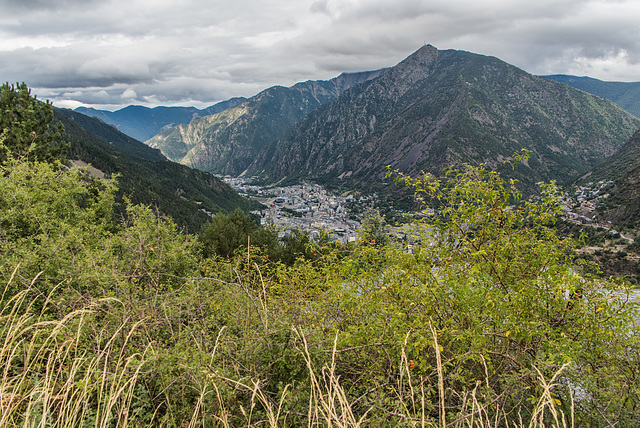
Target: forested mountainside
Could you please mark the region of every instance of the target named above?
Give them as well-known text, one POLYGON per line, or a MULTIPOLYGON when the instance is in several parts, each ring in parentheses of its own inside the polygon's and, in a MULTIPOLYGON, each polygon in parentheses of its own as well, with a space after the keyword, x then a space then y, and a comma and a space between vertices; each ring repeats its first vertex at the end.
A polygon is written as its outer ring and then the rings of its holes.
POLYGON ((256 207, 255 203, 241 197, 230 187, 211 174, 169 161, 158 151, 117 131, 113 126, 70 110, 55 109, 55 119, 63 123, 65 127, 64 139, 72 144, 68 154, 69 160, 80 160, 91 165, 108 176, 118 175, 119 199, 126 196, 132 203, 143 203, 156 207, 161 214, 172 217, 177 224, 188 228, 191 232, 196 232, 209 217, 203 210, 213 213, 222 212, 230 212, 238 208, 246 211, 256 207))
POLYGON ((582 175, 616 151, 640 125, 640 121, 611 102, 556 82, 529 74, 496 58, 455 50, 440 51, 431 46, 425 46, 376 79, 346 91, 336 99, 312 112, 269 147, 264 148, 249 169, 250 173, 263 175, 274 181, 285 179, 312 180, 336 187, 371 189, 381 182, 387 165, 409 174, 425 171, 440 174, 445 168, 465 162, 484 163, 493 166, 523 148, 534 152, 527 164, 514 175, 527 185, 555 179, 564 182, 582 175))
POLYGON ((284 132, 310 112, 340 95, 343 91, 384 74, 385 70, 379 70, 370 72, 354 73, 346 73, 327 81, 309 81, 300 83, 288 88, 277 86, 268 89, 240 104, 215 115, 208 116, 167 130, 146 141, 146 144, 159 149, 170 159, 202 170, 233 175, 239 175, 254 161, 258 153, 272 146, 274 142, 284 132))
POLYGON ((541 77, 561 82, 573 87, 609 100, 614 102, 635 116, 640 118, 640 82, 619 82, 603 81, 589 77, 581 77, 569 75, 548 75, 541 77))
POLYGON ((603 200, 599 210, 599 216, 618 225, 622 225, 636 229, 640 226, 640 129, 630 138, 628 142, 613 155, 580 180, 581 183, 604 181, 613 183, 606 186, 606 192, 600 192, 609 196, 603 200))
POLYGON ((97 117, 107 123, 114 125, 122 132, 140 141, 145 141, 165 129, 169 127, 188 123, 197 118, 218 113, 228 108, 233 107, 246 99, 242 97, 237 97, 215 104, 204 109, 199 109, 192 107, 160 107, 150 108, 142 106, 130 106, 114 111, 100 110, 84 107, 78 107, 74 111, 93 117, 97 117))

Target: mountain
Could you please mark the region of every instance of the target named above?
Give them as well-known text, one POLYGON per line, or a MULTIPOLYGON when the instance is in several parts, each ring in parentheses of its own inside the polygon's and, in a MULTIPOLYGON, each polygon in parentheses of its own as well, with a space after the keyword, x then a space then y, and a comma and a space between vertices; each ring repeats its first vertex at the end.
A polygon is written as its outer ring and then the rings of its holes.
POLYGON ((347 89, 383 75, 385 70, 357 73, 345 73, 328 81, 310 81, 299 83, 289 88, 278 86, 272 87, 241 103, 220 113, 195 120, 185 125, 180 125, 162 132, 145 142, 150 146, 159 149, 170 159, 202 170, 226 174, 239 175, 253 162, 258 153, 271 147, 275 140, 291 127, 316 108, 334 99, 347 89))
POLYGON ((136 158, 152 161, 167 161, 168 159, 158 150, 152 149, 143 143, 121 132, 113 125, 109 125, 99 119, 82 114, 77 112, 77 109, 73 111, 66 109, 55 109, 58 115, 58 119, 63 121, 67 129, 67 119, 59 117, 61 114, 73 121, 74 125, 67 133, 69 134, 75 131, 76 133, 81 132, 75 125, 78 125, 93 135, 90 137, 85 134, 85 139, 93 140, 93 137, 99 137, 102 141, 101 146, 106 142, 112 148, 118 151, 129 155, 136 158))
POLYGON ((74 110, 85 115, 98 118, 107 123, 115 126, 123 133, 140 141, 145 141, 168 127, 188 123, 197 118, 218 113, 236 105, 245 100, 245 98, 239 97, 224 101, 203 109, 197 109, 193 107, 159 107, 151 108, 140 106, 128 106, 114 112, 83 107, 79 107, 74 110))
POLYGON ((640 225, 640 129, 616 153, 580 180, 581 183, 604 181, 613 181, 613 185, 607 186, 606 192, 610 195, 604 200, 606 208, 601 210, 600 217, 619 225, 625 225, 637 229, 640 225))
POLYGON ((561 82, 573 87, 604 98, 614 102, 635 116, 640 118, 640 82, 617 82, 603 81, 588 77, 582 77, 567 75, 550 75, 542 77, 556 81, 561 82))
POLYGON ((211 174, 169 161, 158 151, 117 131, 114 127, 95 118, 91 118, 71 110, 54 108, 54 120, 62 122, 65 127, 65 140, 71 143, 68 159, 79 165, 90 164, 95 175, 118 176, 118 195, 120 212, 124 207, 122 202, 124 195, 135 204, 142 203, 155 206, 161 214, 171 216, 177 224, 191 232, 198 232, 201 226, 209 217, 202 209, 212 213, 233 211, 237 208, 247 211, 256 208, 258 204, 241 197, 230 187, 211 174))
POLYGON ((424 171, 439 174, 447 167, 465 162, 486 163, 491 167, 523 148, 533 151, 527 164, 510 175, 519 179, 529 188, 537 182, 554 179, 564 182, 581 175, 615 152, 640 125, 640 121, 611 102, 556 82, 529 74, 496 58, 455 50, 440 51, 432 46, 425 46, 378 77, 346 90, 334 100, 314 110, 285 133, 271 146, 265 146, 248 169, 249 174, 260 174, 271 180, 311 180, 338 188, 375 189, 382 182, 386 165, 412 175, 424 171))

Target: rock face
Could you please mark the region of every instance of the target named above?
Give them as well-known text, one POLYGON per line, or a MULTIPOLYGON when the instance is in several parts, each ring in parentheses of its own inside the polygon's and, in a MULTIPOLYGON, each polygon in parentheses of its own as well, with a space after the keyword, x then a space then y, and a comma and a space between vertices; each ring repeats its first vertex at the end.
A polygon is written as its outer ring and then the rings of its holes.
POLYGON ((495 58, 454 50, 440 51, 431 46, 425 46, 377 78, 347 90, 334 100, 313 111, 258 156, 249 169, 253 173, 261 173, 275 181, 288 177, 313 180, 336 187, 370 189, 382 180, 387 164, 410 175, 424 171, 440 174, 446 167, 464 162, 484 162, 492 166, 523 148, 534 151, 528 165, 515 174, 529 186, 540 180, 556 179, 563 181, 583 174, 621 146, 640 125, 640 121, 610 102, 552 81, 531 75, 495 58))
POLYGON ((379 70, 370 72, 354 73, 346 73, 328 81, 310 81, 299 83, 289 88, 277 86, 268 89, 240 104, 215 115, 207 116, 185 125, 181 125, 167 130, 146 141, 149 146, 160 149, 168 158, 186 165, 211 172, 235 175, 241 174, 255 159, 258 153, 269 150, 277 138, 313 110, 335 98, 349 88, 384 74, 385 70, 379 70))

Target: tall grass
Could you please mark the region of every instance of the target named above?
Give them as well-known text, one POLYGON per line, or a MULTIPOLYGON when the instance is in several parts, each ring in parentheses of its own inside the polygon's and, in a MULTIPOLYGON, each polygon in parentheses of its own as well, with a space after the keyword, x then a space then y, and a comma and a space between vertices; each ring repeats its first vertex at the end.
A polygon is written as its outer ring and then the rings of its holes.
MULTIPOLYGON (((6 288, 0 304, 0 427, 73 427, 88 426, 97 428, 139 426, 132 407, 135 387, 141 380, 145 364, 151 365, 153 350, 150 346, 142 347, 133 340, 141 326, 142 321, 133 322, 125 318, 109 329, 96 323, 96 316, 105 308, 120 304, 116 299, 100 299, 86 303, 82 308, 68 312, 57 319, 51 296, 41 297, 36 290, 37 276, 25 289, 5 300, 6 288)), ((306 366, 308 391, 306 414, 290 414, 286 405, 293 397, 293 385, 286 385, 277 397, 266 391, 263 380, 255 378, 233 378, 213 370, 191 381, 193 389, 198 391, 198 397, 183 427, 221 426, 270 427, 300 426, 301 420, 305 426, 340 428, 378 426, 381 409, 371 406, 363 410, 363 399, 352 397, 342 384, 336 365, 338 334, 334 338, 329 362, 320 367, 314 359, 305 335, 301 329, 292 327, 296 348, 306 366), (244 402, 226 400, 221 388, 226 386, 244 393, 250 398, 244 402)), ((538 371, 538 380, 541 392, 531 416, 527 420, 495 411, 494 403, 479 396, 478 389, 460 394, 463 405, 453 414, 448 414, 445 406, 447 394, 457 394, 444 388, 444 374, 436 330, 431 326, 437 366, 439 406, 437 417, 426 411, 427 388, 434 388, 421 379, 413 379, 410 362, 403 350, 395 385, 389 387, 396 391, 394 408, 384 409, 387 426, 476 428, 503 427, 539 428, 544 427, 568 428, 574 426, 572 415, 563 415, 554 401, 553 392, 562 369, 549 381, 538 371)), ((150 426, 169 426, 170 415, 159 416, 155 414, 144 422, 150 426)), ((225 327, 219 330, 211 355, 211 361, 218 357, 219 347, 225 334, 225 327)), ((266 299, 260 307, 262 320, 270 319, 266 299)))
POLYGON ((51 315, 52 305, 50 295, 42 299, 35 290, 36 276, 28 287, 5 301, 4 296, 15 274, 15 270, 3 294, 0 318, 0 427, 67 427, 84 426, 103 427, 128 425, 130 405, 137 379, 145 362, 147 350, 137 353, 124 352, 140 323, 123 322, 115 331, 109 332, 92 324, 98 305, 115 302, 103 299, 88 303, 83 308, 69 312, 58 319, 51 315))
MULTIPOLYGON (((553 391, 559 385, 555 382, 566 366, 562 367, 550 380, 546 380, 541 373, 537 371, 542 392, 534 408, 533 416, 526 421, 520 416, 514 421, 513 415, 488 410, 495 402, 486 403, 477 396, 477 388, 469 393, 465 394, 464 404, 459 411, 460 416, 451 421, 446 421, 445 390, 443 386, 443 369, 440 357, 437 358, 439 382, 440 413, 438 418, 430 418, 425 411, 425 398, 424 381, 418 390, 413 386, 409 362, 404 354, 399 366, 402 373, 396 386, 398 391, 410 391, 410 394, 397 394, 403 413, 396 412, 391 415, 398 426, 429 428, 441 427, 470 428, 510 427, 517 428, 574 428, 573 411, 569 418, 559 409, 553 397, 553 391)), ((303 333, 294 328, 294 332, 301 343, 299 350, 303 356, 307 367, 311 388, 308 405, 307 427, 351 428, 377 426, 369 417, 374 408, 370 408, 358 417, 348 393, 342 385, 336 372, 335 361, 337 337, 334 342, 331 363, 318 369, 314 366, 307 342, 303 333)), ((232 379, 221 377, 222 380, 249 393, 251 397, 249 409, 240 409, 245 418, 241 426, 266 426, 273 428, 296 425, 287 424, 287 415, 282 409, 289 393, 286 387, 278 400, 273 400, 260 388, 261 382, 255 378, 249 384, 232 379), (259 421, 252 420, 255 408, 260 408, 267 417, 259 421)), ((225 406, 217 388, 214 390, 222 407, 216 418, 225 427, 231 427, 228 416, 232 410, 225 406)), ((440 353, 437 344, 437 334, 433 329, 436 354, 440 353)), ((190 426, 198 426, 197 422, 192 420, 190 426)))

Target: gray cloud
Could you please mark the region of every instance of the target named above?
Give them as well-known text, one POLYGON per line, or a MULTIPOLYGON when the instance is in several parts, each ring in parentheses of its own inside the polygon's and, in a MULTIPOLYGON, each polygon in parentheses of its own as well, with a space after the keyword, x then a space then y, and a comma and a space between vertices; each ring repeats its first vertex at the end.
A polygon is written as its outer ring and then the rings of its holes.
POLYGON ((7 10, 32 12, 40 10, 52 11, 53 10, 65 10, 71 8, 82 7, 97 3, 99 0, 58 0, 54 1, 48 0, 0 0, 0 7, 7 10))
POLYGON ((111 108, 134 103, 146 105, 206 105, 235 96, 250 96, 272 85, 291 85, 301 80, 330 78, 344 71, 368 70, 394 65, 424 44, 429 43, 441 49, 460 49, 495 56, 535 74, 563 73, 585 75, 608 80, 640 81, 640 30, 635 21, 640 14, 640 4, 635 0, 567 0, 563 2, 540 0, 533 2, 521 0, 348 0, 237 0, 233 2, 190 0, 175 1, 139 0, 60 0, 0 0, 0 81, 26 81, 39 96, 67 106, 82 104, 111 108))

